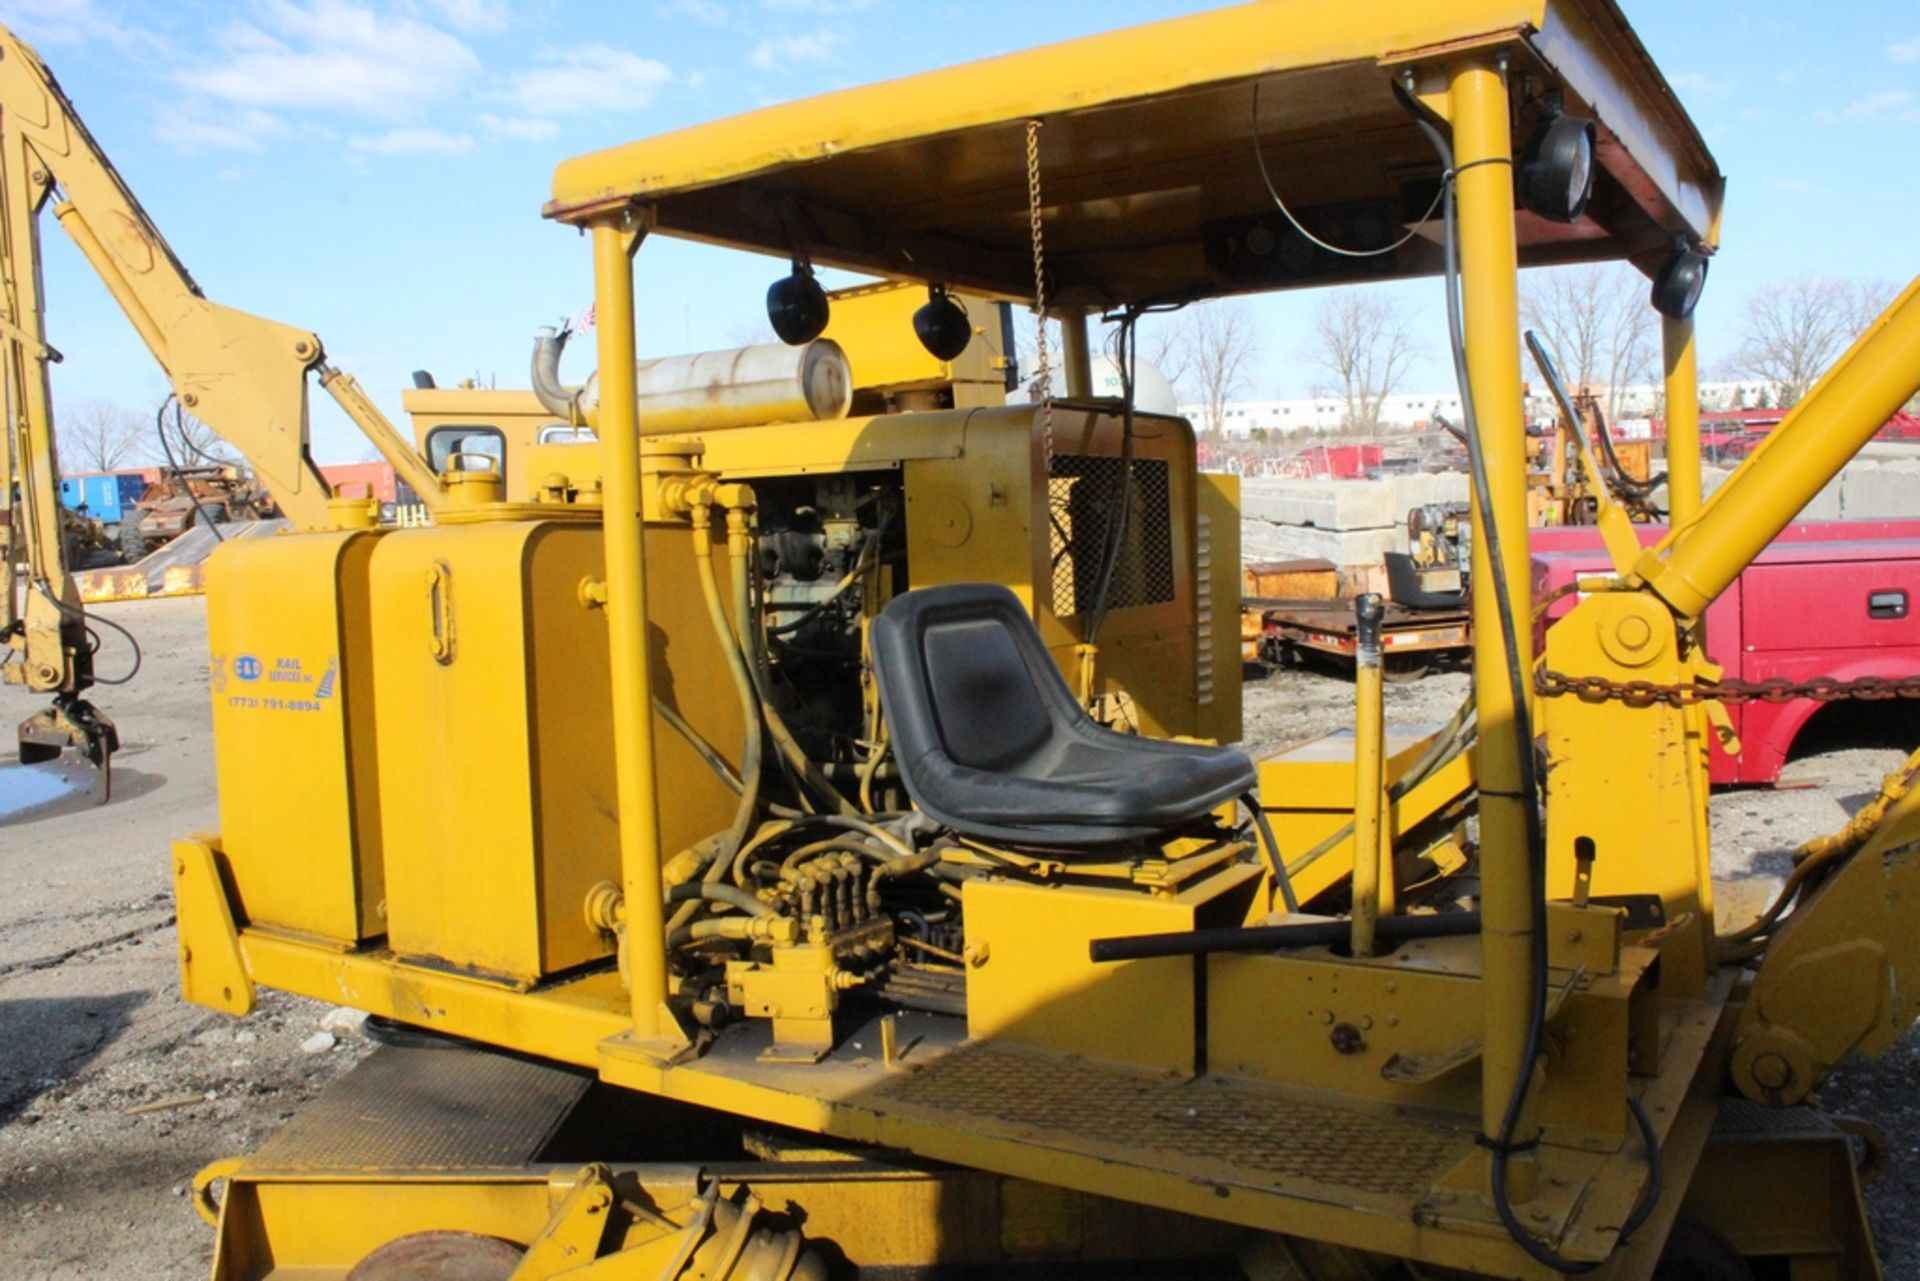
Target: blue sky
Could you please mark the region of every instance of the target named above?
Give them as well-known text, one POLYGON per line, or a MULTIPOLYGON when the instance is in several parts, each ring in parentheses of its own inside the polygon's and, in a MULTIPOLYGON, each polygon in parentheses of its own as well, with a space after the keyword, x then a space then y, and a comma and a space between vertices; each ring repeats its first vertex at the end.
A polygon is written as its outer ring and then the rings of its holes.
MULTIPOLYGON (((522 386, 531 329, 580 309, 590 297, 588 253, 572 233, 538 218, 554 162, 572 154, 795 97, 1208 6, 1176 0, 1026 1, 796 0, 283 0, 0 0, 0 18, 38 47, 104 147, 211 298, 314 330, 392 415, 411 369, 522 386)), ((1729 357, 1744 297, 1759 286, 1805 272, 1904 281, 1920 270, 1920 168, 1911 159, 1920 129, 1920 5, 1911 0, 1851 0, 1837 7, 1782 0, 1625 0, 1626 12, 1702 127, 1731 183, 1723 246, 1699 317, 1708 369, 1729 357)), ((758 329, 768 261, 657 241, 639 255, 643 345, 651 353, 731 345, 758 329)), ((157 405, 167 385, 124 320, 49 217, 45 222, 50 339, 68 358, 56 371, 56 396, 157 405)), ((1317 379, 1302 350, 1311 296, 1257 301, 1261 351, 1246 396, 1309 395, 1317 379)), ((1408 390, 1444 386, 1436 284, 1397 285, 1433 340, 1408 390)), ((329 404, 315 403, 316 452, 327 460, 361 458, 366 446, 329 404)))

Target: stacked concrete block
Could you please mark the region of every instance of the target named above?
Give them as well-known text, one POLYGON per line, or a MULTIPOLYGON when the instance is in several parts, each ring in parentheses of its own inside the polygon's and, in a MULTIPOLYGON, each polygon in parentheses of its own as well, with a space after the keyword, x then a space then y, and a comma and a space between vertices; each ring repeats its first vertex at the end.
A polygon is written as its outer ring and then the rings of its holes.
POLYGON ((1470 482, 1462 472, 1401 474, 1376 480, 1304 480, 1252 477, 1242 483, 1242 552, 1247 561, 1319 558, 1333 562, 1350 579, 1372 583, 1377 579, 1385 552, 1406 550, 1405 522, 1410 509, 1422 505, 1466 501, 1470 482))
POLYGON ((1903 458, 1854 463, 1843 471, 1837 483, 1840 514, 1847 519, 1879 519, 1920 517, 1920 462, 1903 458))
POLYGON ((1327 531, 1338 531, 1385 528, 1397 524, 1391 487, 1387 482, 1287 480, 1256 478, 1242 481, 1242 518, 1278 526, 1301 526, 1327 531))

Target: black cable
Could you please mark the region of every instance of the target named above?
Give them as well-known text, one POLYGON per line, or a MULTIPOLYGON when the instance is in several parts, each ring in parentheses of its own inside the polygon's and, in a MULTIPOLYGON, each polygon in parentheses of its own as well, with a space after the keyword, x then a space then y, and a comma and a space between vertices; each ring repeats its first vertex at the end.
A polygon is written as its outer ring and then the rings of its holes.
MULTIPOLYGON (((1598 438, 1609 475, 1588 478, 1597 486, 1607 487, 1621 495, 1623 499, 1652 510, 1654 506, 1646 501, 1649 495, 1668 479, 1664 472, 1645 481, 1638 481, 1627 474, 1614 446, 1609 423, 1596 401, 1594 407, 1598 438)), ((1524 339, 1564 417, 1573 431, 1585 433, 1585 422, 1576 408, 1555 360, 1535 331, 1526 330, 1524 339)))
POLYGON ((1091 615, 1082 638, 1085 645, 1094 645, 1108 612, 1112 587, 1130 518, 1133 483, 1132 469, 1134 452, 1135 372, 1129 351, 1137 352, 1136 324, 1142 310, 1130 305, 1122 313, 1117 334, 1116 361, 1122 384, 1122 421, 1123 435, 1117 507, 1109 507, 1106 545, 1100 567, 1091 615))
POLYGON ((90 657, 98 653, 101 644, 99 636, 92 629, 92 622, 97 622, 119 633, 127 640, 133 653, 132 666, 125 675, 117 678, 106 678, 92 672, 87 673, 91 683, 104 686, 120 686, 130 683, 142 668, 143 652, 134 634, 129 629, 99 614, 90 615, 65 603, 56 597, 44 581, 36 580, 35 585, 45 598, 60 612, 79 622, 89 637, 92 647, 89 652, 90 657))
MULTIPOLYGON (((1519 1071, 1496 1137, 1482 1140, 1491 1150, 1491 1192, 1495 1208, 1511 1239, 1536 1262, 1567 1275, 1594 1271, 1600 1265, 1566 1259, 1534 1237, 1515 1214, 1506 1186, 1507 1169, 1544 1033, 1549 973, 1545 849, 1538 802, 1539 784, 1526 697, 1526 674, 1519 663, 1514 608, 1502 565, 1501 545, 1466 359, 1464 324, 1461 314, 1454 156, 1450 144, 1423 115, 1408 92, 1395 81, 1392 92, 1440 156, 1443 165, 1444 279, 1451 355, 1460 392, 1472 485, 1480 511, 1504 652, 1519 766, 1529 869, 1532 878, 1530 956, 1533 979, 1527 1030, 1519 1071)), ((1650 1169, 1648 1185, 1616 1240, 1616 1247, 1650 1215, 1661 1185, 1658 1140, 1636 1098, 1628 1103, 1640 1123, 1650 1169)))
POLYGON ((193 449, 191 442, 186 439, 183 422, 184 410, 179 404, 175 393, 170 393, 162 402, 156 415, 156 427, 163 453, 171 470, 184 488, 204 524, 213 531, 216 541, 225 542, 212 518, 187 480, 179 474, 182 470, 175 458, 166 433, 165 414, 169 404, 176 409, 176 430, 180 432, 183 445, 193 449))
POLYGON ((1258 830, 1286 910, 1294 915, 1300 913, 1300 905, 1269 821, 1254 793, 1250 792, 1239 799, 1251 815, 1258 830))

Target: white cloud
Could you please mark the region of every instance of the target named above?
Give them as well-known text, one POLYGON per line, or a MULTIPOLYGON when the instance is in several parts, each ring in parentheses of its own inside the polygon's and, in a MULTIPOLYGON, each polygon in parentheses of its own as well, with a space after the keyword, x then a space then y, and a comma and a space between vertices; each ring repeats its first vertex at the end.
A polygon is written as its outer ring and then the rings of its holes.
POLYGON ((330 110, 379 119, 403 119, 448 96, 481 68, 476 54, 456 36, 417 19, 380 14, 346 0, 266 0, 260 25, 244 21, 230 25, 216 36, 221 58, 212 65, 180 69, 171 78, 188 91, 251 107, 330 110))
POLYGON ((1888 46, 1887 53, 1894 62, 1909 63, 1920 62, 1920 35, 1913 39, 1888 46))
POLYGON ((426 7, 455 30, 472 34, 492 33, 506 29, 511 24, 512 16, 508 0, 424 0, 426 7))
POLYGON ((727 6, 720 0, 667 0, 657 8, 662 15, 670 17, 685 17, 710 25, 718 25, 726 22, 731 15, 727 6))
POLYGON ((1737 88, 1737 82, 1732 77, 1713 77, 1698 71, 1681 71, 1669 76, 1670 84, 1685 95, 1702 100, 1715 100, 1727 98, 1737 88))
POLYGON ((156 53, 164 50, 164 42, 155 34, 129 25, 117 17, 102 13, 92 0, 10 0, 5 20, 32 42, 48 45, 79 45, 94 41, 107 43, 123 50, 139 49, 156 53))
POLYGON ((474 144, 473 137, 463 134, 453 135, 436 128, 401 128, 374 136, 353 138, 350 144, 354 150, 373 154, 392 155, 422 154, 459 155, 470 151, 474 144))
POLYGON ((554 137, 558 131, 558 126, 553 120, 534 117, 505 117, 484 113, 478 117, 478 123, 493 136, 532 141, 541 141, 554 137))
POLYGON ((649 106, 660 89, 674 80, 673 72, 663 63, 600 44, 588 44, 546 57, 547 64, 512 74, 504 98, 530 116, 550 116, 600 111, 633 111, 649 106))
POLYGON ((155 116, 153 127, 156 136, 164 143, 180 151, 189 153, 207 150, 258 152, 269 139, 285 132, 283 123, 271 114, 255 108, 222 108, 217 115, 210 115, 203 109, 171 104, 161 108, 155 116))
POLYGON ((1913 92, 1905 90, 1888 90, 1870 94, 1842 108, 1839 112, 1823 111, 1816 114, 1822 122, 1831 124, 1841 121, 1908 121, 1920 119, 1920 103, 1913 92))
POLYGON ((822 31, 796 35, 783 35, 762 39, 749 54, 748 61, 753 67, 765 71, 774 70, 781 66, 803 63, 820 63, 829 61, 845 37, 842 32, 822 31))
POLYGON ((770 11, 830 15, 869 9, 875 6, 876 0, 761 0, 762 7, 770 11))

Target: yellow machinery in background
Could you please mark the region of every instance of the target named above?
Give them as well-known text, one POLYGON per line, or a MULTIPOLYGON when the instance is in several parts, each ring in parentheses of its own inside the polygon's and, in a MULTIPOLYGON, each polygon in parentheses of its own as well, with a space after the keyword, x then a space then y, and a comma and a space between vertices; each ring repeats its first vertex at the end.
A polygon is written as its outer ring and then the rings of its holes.
POLYGON ((1616 565, 1533 653, 1517 268, 1604 257, 1641 265, 1665 323, 1669 404, 1695 402, 1691 314, 1718 234, 1722 180, 1698 133, 1610 0, 1405 0, 1358 7, 1266 0, 794 103, 569 160, 556 171, 548 217, 586 231, 594 256, 597 376, 562 386, 555 334, 536 365, 532 443, 447 442, 429 528, 378 529, 363 502, 286 537, 227 545, 208 570, 220 828, 173 845, 184 995, 242 1015, 266 986, 368 1010, 396 1037, 257 1152, 203 1171, 195 1198, 216 1229, 215 1278, 794 1278, 898 1274, 1308 1277, 1877 1277, 1848 1138, 1808 1098, 1848 1052, 1883 1050, 1912 1023, 1919 804, 1897 779, 1868 820, 1807 856, 1780 905, 1728 939, 1716 937, 1704 798, 1715 680, 1697 633, 1707 605, 1909 394, 1920 368, 1920 282, 1915 282, 1707 504, 1675 420, 1672 534, 1644 552, 1604 493, 1596 516, 1616 565), (1232 737, 1238 709, 1204 702, 1215 649, 1204 593, 1238 577, 1211 557, 1233 498, 1195 475, 1189 425, 1084 396, 1091 315, 1107 317, 1123 371, 1143 314, 1227 294, 1423 276, 1443 282, 1473 457, 1473 695, 1446 726, 1396 731, 1380 718, 1377 671, 1362 671, 1355 731, 1256 764, 1198 739, 1232 737), (655 235, 680 235, 780 259, 768 306, 808 413, 758 374, 704 408, 652 399, 631 258, 655 235), (963 363, 980 325, 956 298, 1011 300, 1062 320, 1069 397, 966 404, 949 368, 895 401, 860 404, 862 341, 837 382, 833 315, 815 265, 876 274, 935 364, 963 363))
POLYGON ((163 368, 178 403, 243 452, 296 529, 324 529, 360 513, 337 506, 307 449, 307 377, 311 372, 428 506, 438 506, 440 486, 431 472, 348 375, 328 363, 318 336, 208 300, 99 148, 37 53, 0 26, 0 347, 4 360, 7 422, 0 441, 0 643, 0 678, 52 696, 51 706, 19 726, 20 759, 46 761, 73 747, 100 768, 99 799, 108 798, 111 756, 119 744, 115 724, 84 697, 97 680, 92 639, 61 530, 60 480, 48 366, 61 357, 46 341, 38 216, 49 207, 163 368))

